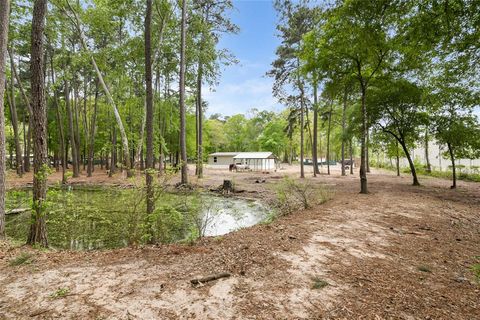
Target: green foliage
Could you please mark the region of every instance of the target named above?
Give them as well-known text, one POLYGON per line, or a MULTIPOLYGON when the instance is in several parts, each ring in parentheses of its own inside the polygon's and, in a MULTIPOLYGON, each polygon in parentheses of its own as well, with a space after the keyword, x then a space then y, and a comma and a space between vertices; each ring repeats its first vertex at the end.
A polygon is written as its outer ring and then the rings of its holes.
MULTIPOLYGON (((480 263, 475 263, 477 264, 472 265, 471 270, 475 278, 480 285, 480 263)), ((478 256, 477 255, 476 260, 480 262, 480 256, 478 256)))
POLYGON ((275 187, 277 198, 276 206, 280 215, 288 215, 300 209, 307 209, 313 206, 326 202, 330 197, 329 191, 323 186, 315 185, 309 180, 296 180, 287 176, 275 187))
POLYGON ((54 292, 52 293, 48 296, 52 299, 57 299, 62 298, 66 296, 70 293, 70 289, 68 288, 59 288, 54 292))
POLYGON ((322 289, 329 285, 329 283, 321 278, 319 277, 315 277, 311 280, 313 281, 312 288, 313 289, 322 289))
POLYGON ((9 265, 12 266, 18 266, 32 263, 32 254, 24 252, 23 251, 20 255, 9 261, 9 265))
POLYGON ((429 273, 431 273, 432 272, 430 268, 430 267, 422 265, 423 266, 418 266, 418 270, 422 272, 429 273))

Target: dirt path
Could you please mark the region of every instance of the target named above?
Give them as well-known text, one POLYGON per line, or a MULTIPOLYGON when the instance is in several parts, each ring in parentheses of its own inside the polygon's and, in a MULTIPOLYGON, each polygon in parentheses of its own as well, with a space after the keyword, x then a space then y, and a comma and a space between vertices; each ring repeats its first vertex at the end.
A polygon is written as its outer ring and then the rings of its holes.
MULTIPOLYGON (((25 248, 3 248, 0 252, 0 318, 9 319, 266 319, 480 319, 480 288, 469 269, 480 254, 480 184, 461 183, 458 191, 448 190, 449 180, 423 179, 424 187, 411 187, 409 177, 397 178, 385 172, 369 176, 371 195, 358 195, 358 177, 323 176, 311 181, 329 185, 335 192, 332 200, 323 205, 279 219, 269 225, 259 225, 221 237, 205 239, 193 246, 172 246, 132 248, 101 252, 40 252, 25 248), (233 276, 196 287, 191 286, 189 279, 225 271, 233 276), (33 251, 32 263, 14 267, 7 263, 22 251, 33 251)), ((264 197, 268 186, 256 186, 264 197)), ((210 184, 215 184, 219 178, 216 174, 210 184)))

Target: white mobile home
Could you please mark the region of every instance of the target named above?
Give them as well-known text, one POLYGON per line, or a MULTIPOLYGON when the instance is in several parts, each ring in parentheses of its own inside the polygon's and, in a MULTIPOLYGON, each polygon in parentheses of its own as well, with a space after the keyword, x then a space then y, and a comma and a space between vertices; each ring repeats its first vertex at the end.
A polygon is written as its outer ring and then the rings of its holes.
POLYGON ((238 152, 214 152, 216 153, 209 154, 208 161, 208 165, 219 167, 228 168, 230 164, 234 163, 233 157, 240 153, 238 152))
POLYGON ((239 153, 233 157, 235 164, 239 164, 246 165, 253 171, 272 171, 276 169, 276 158, 272 152, 243 152, 239 153))

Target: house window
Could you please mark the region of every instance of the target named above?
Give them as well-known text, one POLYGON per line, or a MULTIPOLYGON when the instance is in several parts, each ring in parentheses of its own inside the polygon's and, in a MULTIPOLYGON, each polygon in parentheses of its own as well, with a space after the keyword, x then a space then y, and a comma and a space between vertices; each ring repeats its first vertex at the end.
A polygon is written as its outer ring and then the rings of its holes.
POLYGON ((214 159, 214 163, 217 163, 217 157, 212 158, 214 159))

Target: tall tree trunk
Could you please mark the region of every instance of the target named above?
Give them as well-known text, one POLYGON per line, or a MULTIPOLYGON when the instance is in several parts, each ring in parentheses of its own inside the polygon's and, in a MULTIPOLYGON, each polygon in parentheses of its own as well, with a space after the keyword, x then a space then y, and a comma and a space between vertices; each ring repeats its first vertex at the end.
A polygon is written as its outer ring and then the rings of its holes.
POLYGON ((314 110, 313 117, 313 141, 312 150, 313 170, 313 174, 315 178, 320 172, 319 173, 318 160, 318 94, 317 83, 315 82, 313 87, 314 101, 313 112, 314 110))
POLYGON ((154 212, 154 199, 153 176, 153 121, 154 119, 152 82, 151 47, 151 31, 152 9, 152 0, 147 0, 147 3, 145 19, 145 78, 146 86, 146 177, 147 195, 146 193, 147 211, 148 216, 154 212))
POLYGON ((66 110, 68 118, 69 134, 69 138, 71 149, 72 161, 73 173, 73 177, 79 177, 79 171, 77 159, 78 159, 77 154, 76 141, 75 136, 74 121, 73 114, 70 101, 70 94, 68 80, 65 80, 64 86, 65 102, 66 110))
POLYGON ((72 107, 73 117, 73 123, 74 127, 73 131, 74 135, 76 151, 76 156, 75 160, 78 174, 80 173, 81 169, 81 158, 80 145, 81 145, 79 125, 79 115, 78 111, 79 105, 79 85, 75 80, 74 83, 74 103, 72 107))
POLYGON ((451 161, 452 165, 452 184, 451 189, 455 189, 457 187, 457 183, 455 182, 457 181, 456 174, 456 169, 454 151, 452 145, 449 143, 447 143, 447 145, 451 161))
MULTIPOLYGON (((66 2, 70 10, 74 16, 75 22, 75 26, 77 29, 81 42, 81 44, 84 49, 90 56, 91 61, 98 78, 102 87, 105 92, 107 99, 113 110, 116 122, 119 129, 122 140, 123 150, 127 168, 131 167, 130 161, 128 139, 120 114, 111 94, 98 67, 96 61, 90 51, 88 50, 86 38, 83 32, 81 22, 77 14, 70 4, 68 0, 66 2)), ((133 176, 133 170, 127 169, 127 176, 129 177, 133 176)))
POLYGON ((425 150, 426 168, 426 172, 431 173, 431 166, 429 158, 429 138, 428 127, 425 131, 425 150))
POLYGON ((361 81, 361 107, 362 117, 361 140, 361 154, 360 173, 361 189, 360 193, 364 194, 368 193, 367 181, 366 170, 366 162, 367 160, 366 155, 366 151, 367 129, 368 131, 367 125, 367 121, 366 98, 366 89, 365 84, 361 81))
POLYGON ((397 176, 400 176, 400 161, 399 150, 398 141, 396 141, 396 166, 397 176))
POLYGON ((187 0, 182 0, 182 6, 181 13, 182 11, 181 26, 181 45, 179 85, 179 97, 180 119, 180 136, 181 166, 181 184, 188 184, 188 173, 187 160, 186 137, 186 118, 185 95, 185 74, 186 60, 185 56, 186 52, 186 6, 187 0))
POLYGON ((348 95, 347 86, 345 86, 344 96, 343 99, 342 120, 342 131, 341 152, 341 162, 342 160, 341 167, 341 174, 342 176, 346 176, 345 163, 345 149, 346 121, 346 115, 347 103, 348 95))
POLYGON ((353 158, 353 138, 350 138, 349 146, 350 150, 349 149, 350 153, 350 173, 352 176, 354 172, 353 171, 353 165, 354 167, 353 158))
POLYGON ((94 150, 95 140, 96 126, 97 108, 98 102, 99 88, 99 84, 97 79, 95 89, 94 108, 91 120, 90 131, 90 136, 88 150, 88 159, 87 176, 90 177, 92 176, 94 168, 94 150))
POLYGON ((327 136, 327 144, 326 149, 327 147, 326 154, 327 170, 327 174, 330 175, 330 146, 331 126, 333 109, 333 100, 332 100, 330 105, 330 109, 328 113, 328 117, 327 136))
MULTIPOLYGON (((13 77, 11 79, 11 93, 9 96, 7 91, 7 100, 9 104, 12 125, 14 134, 15 152, 15 158, 16 156, 15 165, 16 171, 18 176, 21 177, 23 176, 23 168, 22 153, 22 149, 20 143, 20 135, 18 125, 18 118, 15 99, 15 92, 14 88, 13 77)), ((7 89, 5 86, 5 91, 7 89)))
POLYGON ((203 65, 201 59, 199 58, 198 66, 197 83, 197 143, 197 162, 196 169, 198 178, 203 178, 203 118, 202 95, 202 85, 203 69, 203 65))
MULTIPOLYGON (((24 164, 23 166, 24 172, 30 172, 30 156, 31 144, 30 146, 31 138, 31 128, 33 127, 32 122, 32 115, 33 113, 31 104, 25 91, 22 82, 18 73, 15 66, 13 62, 12 67, 13 74, 16 80, 19 87, 22 98, 24 101, 28 114, 29 125, 28 126, 26 136, 25 133, 25 118, 24 121, 24 164)), ((7 49, 10 57, 11 61, 13 61, 13 52, 7 49)))
POLYGON ((6 60, 8 37, 9 18, 10 10, 10 4, 9 0, 0 0, 0 239, 5 239, 5 195, 6 191, 5 184, 5 174, 6 170, 5 165, 5 127, 4 104, 4 98, 6 67, 6 60))
POLYGON ((109 177, 112 177, 116 170, 116 164, 117 160, 116 151, 117 153, 116 146, 116 130, 115 125, 112 130, 112 143, 110 164, 109 173, 109 177))
POLYGON ((17 173, 20 177, 23 176, 24 171, 22 157, 22 149, 20 143, 20 136, 18 126, 18 118, 16 105, 15 92, 14 81, 15 77, 13 76, 14 72, 14 64, 13 55, 10 56, 11 76, 11 80, 10 84, 11 86, 11 97, 9 105, 10 105, 10 109, 11 115, 12 125, 14 132, 15 147, 16 157, 16 167, 17 173))
POLYGON ((62 184, 65 184, 67 182, 66 177, 67 160, 66 153, 65 142, 65 138, 63 128, 63 121, 60 112, 60 105, 58 100, 58 96, 55 84, 55 75, 53 63, 53 51, 50 56, 51 78, 52 84, 54 89, 53 90, 55 107, 55 111, 57 124, 59 130, 60 142, 59 140, 60 146, 60 153, 62 164, 62 184))
POLYGON ((48 245, 46 225, 46 215, 44 202, 47 194, 48 159, 47 150, 47 123, 45 99, 44 86, 44 57, 43 42, 45 22, 45 17, 47 9, 47 0, 35 0, 34 5, 32 19, 31 46, 31 61, 30 65, 31 77, 31 86, 32 102, 34 139, 34 165, 33 188, 33 203, 34 209, 27 244, 39 244, 46 247, 48 245))
POLYGON ((304 171, 304 108, 304 97, 303 86, 299 79, 300 99, 300 178, 305 178, 304 171))
POLYGON ((366 139, 366 143, 365 147, 366 151, 365 150, 366 156, 366 172, 368 173, 372 172, 370 171, 369 152, 370 138, 370 134, 368 126, 367 125, 366 139))

